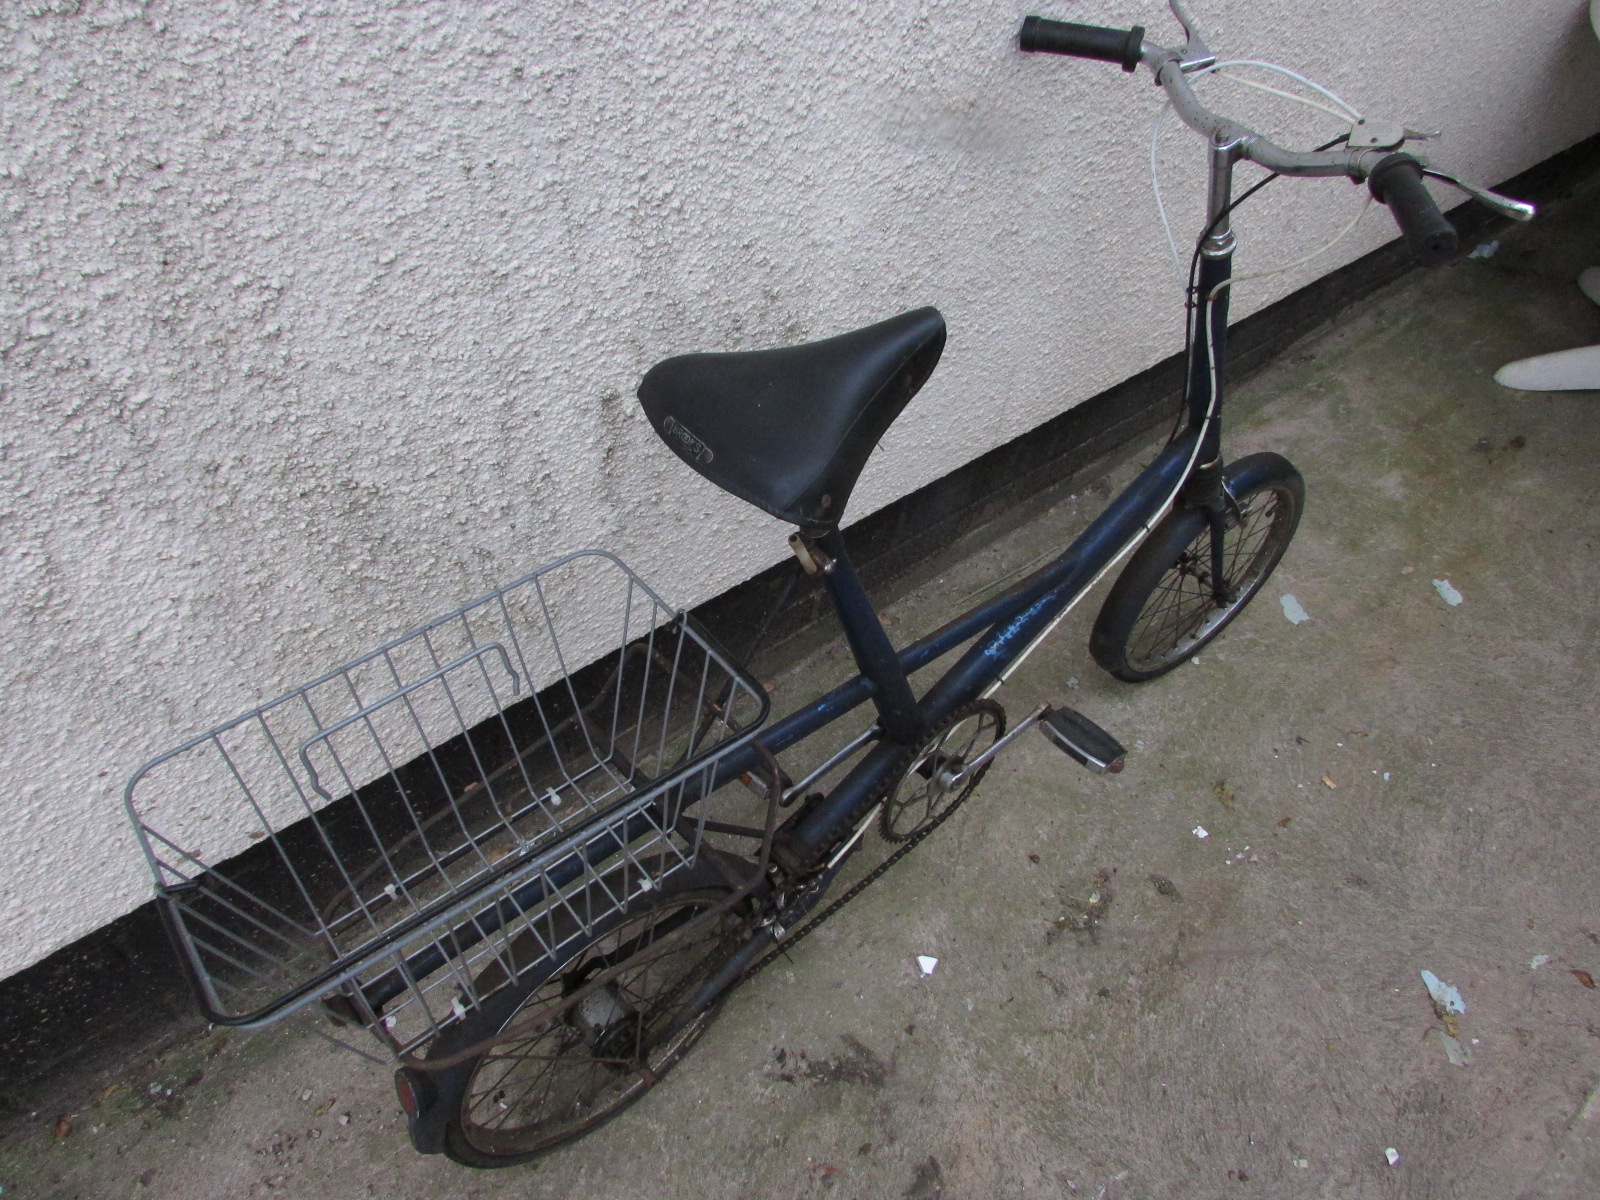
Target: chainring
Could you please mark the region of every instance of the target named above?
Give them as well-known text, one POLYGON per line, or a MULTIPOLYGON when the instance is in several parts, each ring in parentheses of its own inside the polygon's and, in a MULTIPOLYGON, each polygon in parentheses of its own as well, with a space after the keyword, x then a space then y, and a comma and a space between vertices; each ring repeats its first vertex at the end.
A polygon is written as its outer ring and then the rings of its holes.
POLYGON ((878 819, 859 831, 857 837, 878 840, 879 846, 857 845, 849 858, 866 870, 843 893, 801 925, 784 932, 775 946, 744 972, 740 979, 748 979, 793 947, 850 902, 947 820, 971 794, 991 764, 987 763, 952 787, 948 783, 964 761, 978 756, 1005 733, 1005 712, 998 702, 985 698, 960 708, 937 728, 904 768, 880 794, 878 819), (892 847, 888 855, 869 867, 869 860, 892 847), (907 796, 904 789, 909 785, 915 790, 907 796))

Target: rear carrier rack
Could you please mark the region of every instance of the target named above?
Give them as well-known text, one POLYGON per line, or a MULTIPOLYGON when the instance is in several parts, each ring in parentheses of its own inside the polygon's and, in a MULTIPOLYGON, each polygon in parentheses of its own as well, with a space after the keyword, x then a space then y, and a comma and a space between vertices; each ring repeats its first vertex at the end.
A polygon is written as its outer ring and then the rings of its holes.
POLYGON ((131 777, 124 799, 153 873, 163 914, 203 1013, 214 1024, 260 1026, 320 1001, 336 1022, 376 1033, 390 1060, 407 1053, 486 998, 479 989, 515 978, 512 966, 581 942, 631 902, 695 864, 705 832, 705 796, 743 772, 726 758, 752 740, 770 709, 765 690, 613 555, 591 550, 562 558, 155 758, 131 777))

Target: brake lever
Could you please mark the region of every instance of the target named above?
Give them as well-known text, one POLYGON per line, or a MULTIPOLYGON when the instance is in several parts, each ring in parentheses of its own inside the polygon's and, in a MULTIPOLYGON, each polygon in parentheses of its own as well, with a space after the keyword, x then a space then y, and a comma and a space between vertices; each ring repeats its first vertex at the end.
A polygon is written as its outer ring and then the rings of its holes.
POLYGON ((1457 188, 1500 215, 1521 222, 1529 221, 1537 214, 1536 206, 1502 196, 1492 191, 1470 184, 1439 170, 1429 167, 1422 167, 1423 174, 1432 177, 1457 188))
POLYGON ((1218 61, 1217 57, 1206 45, 1201 36, 1197 25, 1181 0, 1169 0, 1169 7, 1173 15, 1185 32, 1187 39, 1179 64, 1180 70, 1188 73, 1211 67, 1218 61))

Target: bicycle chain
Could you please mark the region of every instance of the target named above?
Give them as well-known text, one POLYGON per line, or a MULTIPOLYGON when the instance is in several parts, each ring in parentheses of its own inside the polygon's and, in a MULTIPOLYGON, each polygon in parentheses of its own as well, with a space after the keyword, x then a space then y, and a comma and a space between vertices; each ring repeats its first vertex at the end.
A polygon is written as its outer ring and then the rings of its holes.
POLYGON ((754 976, 779 957, 787 955, 791 948, 796 945, 863 891, 942 824, 961 807, 975 790, 975 785, 955 803, 951 805, 928 825, 914 833, 890 856, 821 911, 798 928, 789 932, 766 954, 746 970, 737 981, 743 983, 754 976))

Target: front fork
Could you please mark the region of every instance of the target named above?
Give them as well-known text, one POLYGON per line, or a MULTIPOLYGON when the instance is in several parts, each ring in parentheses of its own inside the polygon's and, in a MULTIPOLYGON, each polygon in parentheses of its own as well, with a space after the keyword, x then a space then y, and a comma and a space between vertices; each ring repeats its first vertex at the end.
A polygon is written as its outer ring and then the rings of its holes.
POLYGON ((1208 463, 1196 466, 1185 483, 1180 503, 1203 513, 1209 529, 1210 581, 1214 600, 1220 607, 1232 603, 1235 597, 1233 588, 1229 584, 1225 567, 1225 533, 1234 502, 1227 490, 1220 456, 1208 463))

